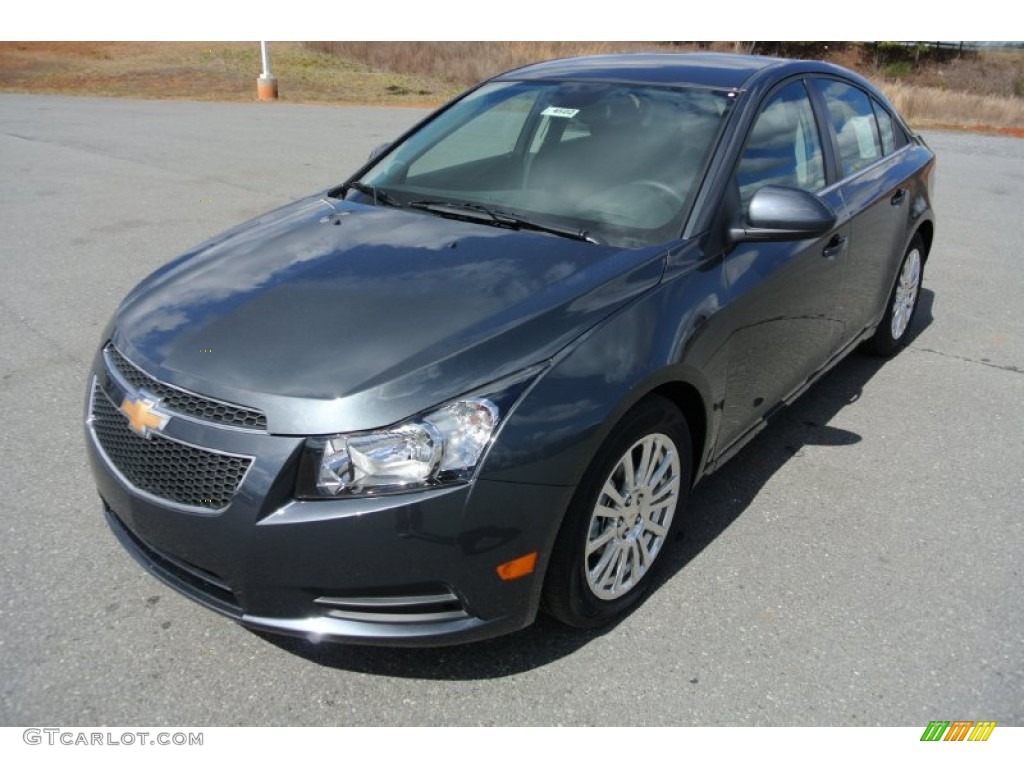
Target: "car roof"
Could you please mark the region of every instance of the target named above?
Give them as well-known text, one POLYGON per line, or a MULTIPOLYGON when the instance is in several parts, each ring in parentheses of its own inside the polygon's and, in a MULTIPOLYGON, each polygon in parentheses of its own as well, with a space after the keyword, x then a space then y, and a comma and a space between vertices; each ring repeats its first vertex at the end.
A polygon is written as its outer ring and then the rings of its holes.
POLYGON ((691 86, 720 89, 741 89, 756 75, 771 69, 773 78, 804 71, 815 71, 849 75, 845 70, 820 62, 798 61, 762 56, 710 53, 652 53, 587 56, 555 60, 531 65, 504 73, 494 79, 505 80, 580 80, 656 85, 691 86))

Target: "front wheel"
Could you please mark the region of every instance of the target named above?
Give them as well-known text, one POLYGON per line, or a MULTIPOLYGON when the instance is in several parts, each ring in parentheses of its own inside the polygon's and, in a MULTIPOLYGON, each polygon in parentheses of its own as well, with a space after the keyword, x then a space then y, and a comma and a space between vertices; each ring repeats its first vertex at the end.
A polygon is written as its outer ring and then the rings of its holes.
POLYGON ((692 462, 690 434, 684 418, 672 402, 654 395, 638 404, 622 419, 587 470, 572 501, 554 547, 544 588, 544 605, 548 613, 564 623, 578 627, 595 627, 609 622, 633 606, 649 588, 653 570, 674 538, 689 489, 692 462))
POLYGON ((867 351, 880 356, 889 357, 895 354, 904 343, 917 306, 923 277, 925 246, 920 234, 916 234, 906 252, 884 316, 874 335, 867 343, 867 351))

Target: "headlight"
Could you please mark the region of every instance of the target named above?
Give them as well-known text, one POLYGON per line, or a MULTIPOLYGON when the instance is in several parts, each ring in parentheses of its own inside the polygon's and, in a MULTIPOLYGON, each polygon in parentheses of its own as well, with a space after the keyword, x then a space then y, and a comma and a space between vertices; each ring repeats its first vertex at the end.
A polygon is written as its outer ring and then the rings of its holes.
POLYGON ((469 481, 502 420, 541 368, 535 367, 486 388, 487 394, 472 394, 456 399, 422 415, 388 428, 374 431, 308 439, 306 454, 300 472, 298 496, 308 498, 317 498, 399 491, 469 481))

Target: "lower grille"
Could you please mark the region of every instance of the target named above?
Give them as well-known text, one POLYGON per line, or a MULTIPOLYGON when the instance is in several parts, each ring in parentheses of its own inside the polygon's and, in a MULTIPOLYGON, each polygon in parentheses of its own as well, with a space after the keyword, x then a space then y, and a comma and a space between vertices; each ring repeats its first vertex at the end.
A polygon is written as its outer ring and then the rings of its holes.
POLYGON ((242 612, 230 587, 213 574, 167 554, 148 544, 132 532, 112 511, 108 505, 104 502, 108 523, 121 542, 138 561, 170 585, 183 591, 213 608, 233 616, 241 616, 242 612))
POLYGON ((189 445, 155 434, 146 438, 135 433, 128 425, 128 420, 108 398, 98 384, 94 383, 91 410, 91 428, 108 461, 130 485, 153 496, 183 505, 210 510, 222 510, 228 506, 252 462, 251 458, 215 452, 189 445))
POLYGON ((435 592, 425 594, 386 596, 326 596, 317 598, 314 602, 322 608, 328 617, 360 621, 402 624, 407 623, 429 623, 463 619, 469 617, 458 597, 449 590, 442 588, 435 592))

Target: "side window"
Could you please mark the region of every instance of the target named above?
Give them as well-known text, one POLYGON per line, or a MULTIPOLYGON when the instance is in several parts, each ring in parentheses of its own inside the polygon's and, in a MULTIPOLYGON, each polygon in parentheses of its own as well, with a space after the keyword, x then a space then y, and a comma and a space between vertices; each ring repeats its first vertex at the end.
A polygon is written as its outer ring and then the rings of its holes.
POLYGON ((877 121, 881 142, 883 154, 888 155, 892 153, 896 148, 896 144, 892 118, 886 110, 876 101, 872 99, 872 103, 877 121))
POLYGON ((736 180, 744 206, 760 187, 771 184, 798 187, 815 193, 826 185, 822 148, 812 107, 803 82, 796 81, 785 86, 774 94, 757 117, 738 165, 736 180))
POLYGON ((869 96, 859 89, 841 82, 832 80, 821 80, 821 88, 837 140, 837 145, 843 176, 849 176, 870 165, 882 157, 882 151, 876 119, 869 96))
POLYGON ((908 144, 910 140, 907 134, 897 121, 892 122, 895 138, 895 142, 896 148, 900 148, 908 144))

